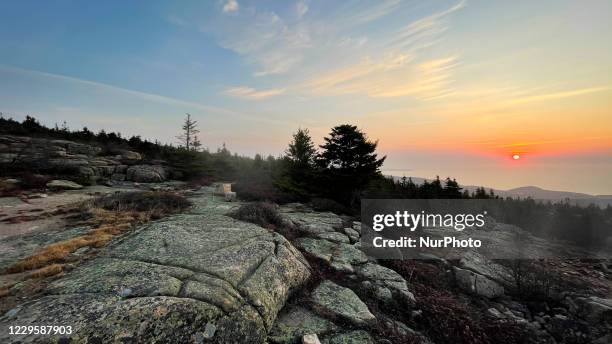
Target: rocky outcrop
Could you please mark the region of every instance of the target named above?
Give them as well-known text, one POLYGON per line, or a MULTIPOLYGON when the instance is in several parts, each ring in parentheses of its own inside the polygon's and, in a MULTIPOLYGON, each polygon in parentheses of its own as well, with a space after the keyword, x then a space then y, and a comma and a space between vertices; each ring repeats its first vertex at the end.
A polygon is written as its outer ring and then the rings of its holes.
MULTIPOLYGON (((64 277, 54 281, 48 286, 47 295, 15 307, 0 319, 0 326, 6 327, 10 324, 69 324, 74 327, 70 343, 115 342, 164 342, 263 343, 277 316, 292 292, 306 281, 310 274, 309 265, 300 253, 282 236, 255 225, 235 220, 225 214, 232 210, 231 204, 195 193, 193 210, 188 214, 177 215, 144 227, 112 243, 96 258, 80 266, 64 277)), ((24 336, 19 339, 26 344, 41 339, 34 336, 24 336)), ((0 343, 9 341, 7 331, 0 332, 0 343)))
POLYGON ((77 183, 71 181, 63 180, 52 180, 46 184, 47 188, 48 188, 52 190, 77 190, 83 188, 83 186, 77 183))
POLYGON ((147 183, 161 182, 166 179, 166 171, 164 167, 160 165, 137 165, 127 168, 126 175, 126 179, 131 181, 147 183))
POLYGON ((143 164, 142 156, 136 152, 125 150, 120 150, 111 155, 100 156, 102 149, 96 146, 68 141, 5 135, 0 135, 0 166, 9 171, 16 171, 28 170, 68 178, 74 181, 87 184, 101 180, 121 181, 126 180, 137 182, 161 182, 167 179, 171 171, 166 167, 157 162, 149 164, 143 164))
MULTIPOLYGON (((416 300, 403 277, 393 270, 382 266, 362 252, 359 244, 361 224, 328 212, 315 212, 300 204, 291 204, 279 207, 286 225, 293 228, 298 235, 293 242, 319 270, 329 272, 314 289, 305 291, 304 299, 286 306, 272 330, 269 341, 276 344, 300 343, 308 335, 316 335, 322 343, 375 343, 376 331, 371 326, 378 327, 392 321, 385 311, 410 313, 416 306, 416 300), (368 305, 376 305, 372 310, 368 305)), ((402 342, 419 342, 428 343, 427 338, 402 323, 402 331, 398 331, 399 326, 394 323, 388 330, 398 334, 396 339, 402 342)))

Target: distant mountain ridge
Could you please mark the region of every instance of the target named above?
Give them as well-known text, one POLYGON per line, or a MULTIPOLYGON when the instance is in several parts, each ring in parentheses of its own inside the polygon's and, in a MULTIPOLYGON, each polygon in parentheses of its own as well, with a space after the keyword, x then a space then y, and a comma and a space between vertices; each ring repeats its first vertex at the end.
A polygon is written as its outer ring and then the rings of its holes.
MULTIPOLYGON (((527 186, 519 187, 507 190, 502 190, 483 186, 487 191, 491 189, 497 195, 501 197, 524 198, 531 198, 537 200, 556 202, 563 201, 567 199, 570 203, 582 206, 587 206, 590 204, 594 204, 601 207, 612 206, 612 195, 593 195, 582 193, 563 191, 549 190, 534 186, 527 186)), ((422 184, 425 180, 432 181, 433 178, 430 179, 418 177, 410 177, 415 184, 422 184)), ((468 185, 461 185, 462 188, 472 192, 482 186, 468 185)), ((396 180, 401 180, 402 177, 392 176, 396 180)))

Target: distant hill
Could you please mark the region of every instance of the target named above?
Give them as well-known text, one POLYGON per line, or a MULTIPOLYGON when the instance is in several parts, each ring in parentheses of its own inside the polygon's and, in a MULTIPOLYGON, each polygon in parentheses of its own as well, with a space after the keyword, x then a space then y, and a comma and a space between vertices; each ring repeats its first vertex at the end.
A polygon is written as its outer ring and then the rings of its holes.
MULTIPOLYGON (((573 204, 583 206, 587 206, 590 204, 594 204, 601 207, 612 206, 612 195, 593 195, 582 193, 563 191, 549 190, 534 186, 527 186, 504 190, 496 189, 484 186, 487 191, 492 189, 496 195, 499 195, 500 197, 525 198, 529 197, 538 200, 556 202, 563 201, 567 199, 573 204)), ((421 184, 426 180, 430 181, 434 178, 429 179, 418 177, 409 177, 417 184, 421 184)), ((481 186, 469 185, 461 185, 461 187, 472 192, 481 186)), ((403 177, 393 176, 394 179, 399 180, 403 177)))

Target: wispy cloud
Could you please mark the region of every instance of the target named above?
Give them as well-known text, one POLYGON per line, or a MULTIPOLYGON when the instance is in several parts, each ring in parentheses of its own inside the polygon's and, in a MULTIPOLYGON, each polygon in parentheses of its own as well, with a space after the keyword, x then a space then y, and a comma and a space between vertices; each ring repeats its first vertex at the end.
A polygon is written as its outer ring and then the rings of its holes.
POLYGON ((244 86, 238 86, 240 87, 235 87, 225 90, 224 93, 230 96, 246 99, 257 100, 263 99, 280 95, 286 91, 283 89, 271 89, 257 90, 253 88, 244 86))
POLYGON ((224 4, 223 8, 223 12, 225 13, 229 13, 238 11, 240 7, 237 1, 235 0, 229 0, 224 4))
POLYGON ((397 33, 389 42, 392 45, 398 47, 406 47, 424 39, 433 37, 442 33, 448 29, 448 24, 445 19, 450 15, 466 6, 466 1, 462 0, 448 9, 443 10, 412 22, 401 29, 397 33))
POLYGON ((272 93, 248 87, 235 87, 227 90, 225 94, 248 99, 260 99, 283 93, 326 94, 364 94, 371 97, 416 97, 422 99, 432 99, 448 92, 454 68, 458 65, 458 55, 422 58, 421 51, 436 44, 448 25, 446 18, 465 6, 465 1, 458 2, 443 10, 412 19, 407 23, 395 23, 386 27, 384 32, 364 34, 355 28, 401 10, 410 14, 408 5, 398 0, 375 1, 370 3, 342 5, 329 10, 340 18, 336 20, 326 20, 315 10, 318 15, 306 16, 310 11, 309 4, 303 0, 292 3, 293 9, 287 17, 270 9, 246 7, 234 16, 222 16, 203 29, 215 37, 220 45, 242 56, 255 67, 252 76, 259 78, 282 76, 275 79, 278 86, 272 89, 272 93))
POLYGON ((142 92, 123 88, 107 84, 56 74, 24 69, 0 64, 0 72, 18 73, 17 74, 56 80, 95 88, 105 92, 119 94, 125 96, 133 97, 148 101, 169 105, 177 106, 182 108, 199 110, 209 114, 211 113, 264 122, 278 122, 278 120, 269 120, 265 118, 250 116, 240 112, 232 110, 179 99, 160 95, 142 92))
POLYGON ((329 94, 346 94, 355 93, 362 94, 372 97, 397 97, 410 96, 425 100, 449 91, 445 88, 449 85, 452 71, 457 65, 457 57, 429 60, 419 64, 413 64, 411 55, 392 55, 377 61, 368 59, 358 64, 337 70, 321 75, 305 84, 305 89, 316 93, 329 94))
POLYGON ((243 56, 250 62, 256 65, 255 76, 263 76, 283 74, 289 71, 302 61, 304 50, 311 46, 311 31, 307 24, 290 25, 273 11, 260 11, 252 8, 238 15, 219 19, 204 30, 212 32, 217 38, 220 45, 243 56))
POLYGON ((557 92, 542 94, 535 95, 519 98, 514 99, 509 102, 512 104, 520 104, 539 101, 554 100, 579 96, 595 93, 603 92, 612 90, 612 88, 608 87, 593 87, 589 88, 586 88, 557 92))
POLYGON ((397 8, 401 4, 400 0, 383 0, 379 1, 373 6, 357 9, 353 15, 349 15, 349 20, 354 23, 365 23, 373 21, 383 17, 390 13, 397 8))
POLYGON ((296 4, 296 14, 298 18, 301 18, 308 12, 309 8, 308 4, 304 1, 298 1, 296 4))

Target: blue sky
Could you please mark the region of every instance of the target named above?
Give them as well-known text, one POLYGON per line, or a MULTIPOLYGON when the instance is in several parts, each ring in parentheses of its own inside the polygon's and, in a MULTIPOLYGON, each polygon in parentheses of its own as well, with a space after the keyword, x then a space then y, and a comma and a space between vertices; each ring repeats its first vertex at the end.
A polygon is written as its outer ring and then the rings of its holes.
POLYGON ((380 150, 389 156, 385 168, 425 177, 437 174, 456 176, 461 181, 505 188, 528 184, 595 193, 612 193, 612 185, 608 180, 612 158, 611 80, 612 48, 610 43, 612 3, 608 1, 450 1, 266 1, 222 0, 216 1, 45 1, 3 1, 0 22, 0 111, 19 119, 30 113, 50 125, 66 120, 70 126, 112 130, 173 142, 185 112, 191 112, 200 122, 203 144, 214 149, 226 141, 230 149, 246 154, 281 154, 295 128, 308 127, 318 142, 334 124, 354 122, 380 143, 380 150), (525 155, 525 164, 508 166, 506 158, 516 151, 525 155), (578 180, 573 176, 587 172, 590 178, 578 180))

